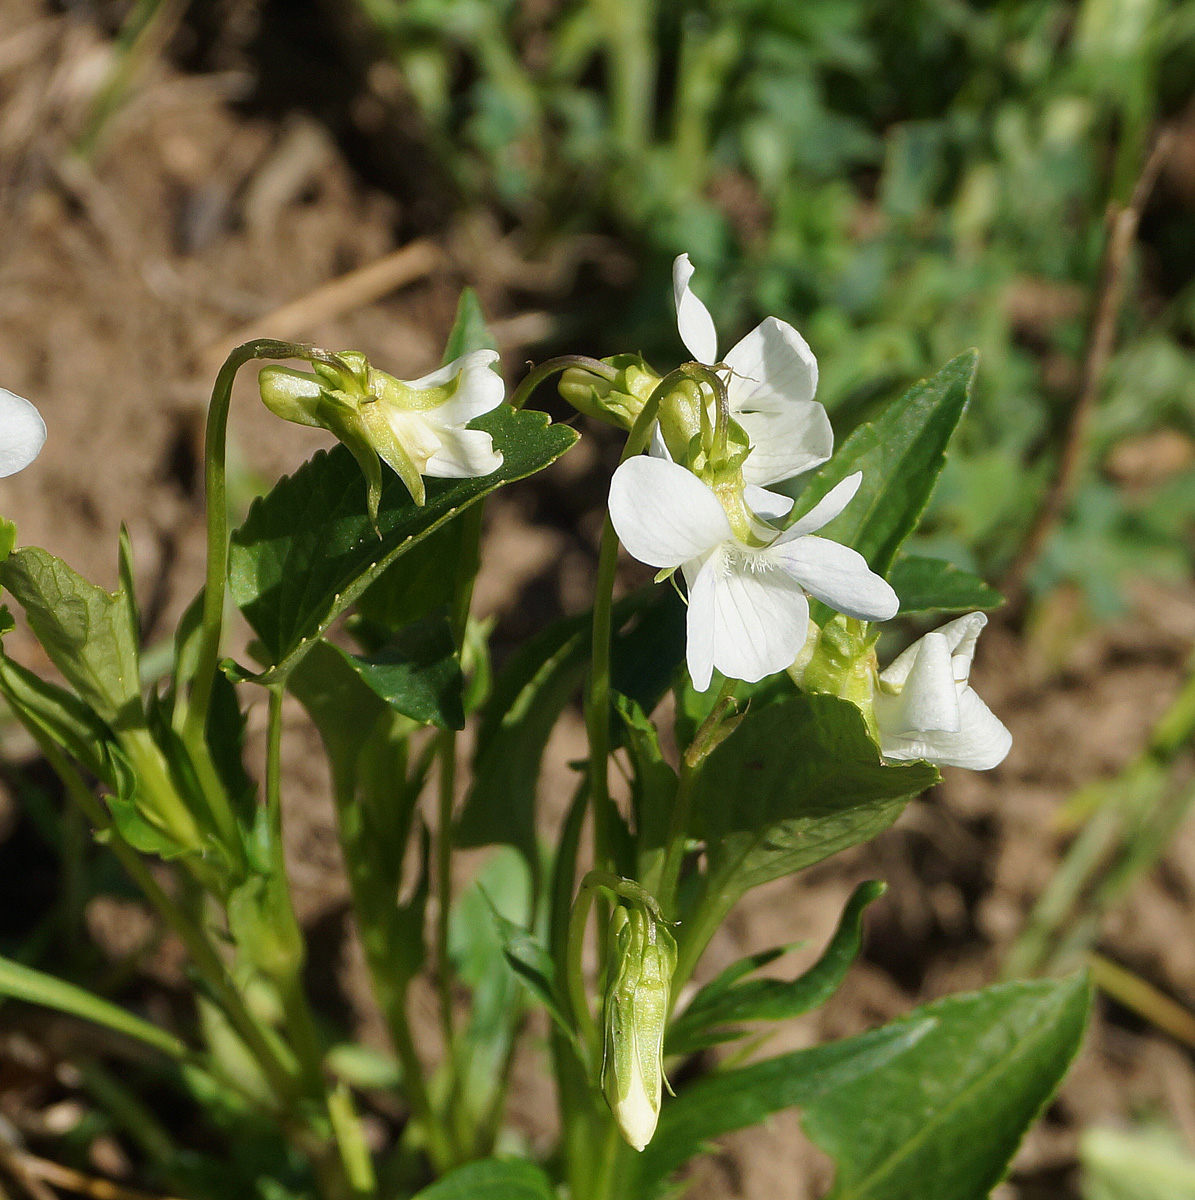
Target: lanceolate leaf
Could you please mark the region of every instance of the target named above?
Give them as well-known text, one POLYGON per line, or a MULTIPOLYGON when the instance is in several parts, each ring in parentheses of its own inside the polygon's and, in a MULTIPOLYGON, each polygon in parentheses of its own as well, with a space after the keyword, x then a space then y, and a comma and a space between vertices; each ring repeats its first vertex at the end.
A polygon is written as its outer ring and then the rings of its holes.
POLYGON ((476 291, 466 286, 461 293, 453 326, 446 344, 442 362, 446 365, 465 354, 480 349, 499 349, 487 325, 476 291))
POLYGON ((861 712, 850 702, 825 695, 801 695, 749 711, 737 731, 712 753, 699 777, 694 796, 694 832, 707 841, 711 875, 710 887, 731 895, 809 866, 845 848, 875 836, 894 821, 908 799, 939 781, 936 769, 926 763, 885 764, 868 733, 861 712))
POLYGON ((104 1026, 152 1047, 174 1058, 187 1058, 191 1054, 185 1044, 168 1032, 81 988, 9 959, 0 958, 0 995, 53 1009, 104 1026))
POLYGON ((1081 1042, 1089 1007, 1089 989, 1084 975, 1064 979, 998 985, 975 994, 951 997, 918 1010, 894 1026, 931 1020, 934 1028, 913 1047, 881 1069, 825 1093, 805 1112, 804 1127, 811 1138, 834 1158, 839 1167, 830 1200, 983 1200, 1001 1179, 1026 1130, 1056 1090, 1081 1042))
POLYGON ((967 612, 998 607, 1004 603, 1003 596, 979 578, 944 560, 902 554, 897 557, 888 575, 888 579, 900 599, 900 616, 924 612, 967 612))
POLYGON ((886 576, 901 544, 916 526, 927 505, 944 462, 947 444, 965 409, 977 364, 977 352, 969 351, 952 360, 933 377, 919 383, 885 409, 877 419, 858 427, 802 491, 792 519, 806 512, 836 484, 856 471, 863 471, 862 487, 843 513, 820 531, 824 536, 859 550, 876 573, 886 576))
POLYGON ((729 1024, 747 1021, 788 1019, 814 1009, 827 1001, 839 987, 860 950, 863 937, 863 915, 867 906, 884 893, 885 885, 873 880, 859 884, 847 903, 834 936, 817 962, 806 972, 793 980, 769 979, 743 979, 744 975, 772 961, 786 951, 773 951, 733 965, 703 988, 668 1030, 668 1054, 689 1054, 741 1035, 742 1029, 725 1029, 729 1024))
POLYGON ((339 615, 400 556, 469 505, 500 486, 539 471, 563 454, 578 438, 568 426, 549 424, 545 414, 501 407, 473 421, 473 426, 490 433, 505 458, 501 469, 483 478, 427 481, 427 503, 418 508, 397 476, 385 470, 376 531, 371 525, 366 509, 366 486, 352 455, 342 445, 316 456, 254 504, 244 525, 233 536, 230 554, 230 587, 234 598, 258 636, 268 675, 286 674, 339 615))
POLYGON ((1006 984, 937 1002, 866 1034, 715 1074, 683 1090, 675 1101, 664 1104, 655 1138, 638 1159, 622 1158, 627 1184, 617 1193, 631 1200, 653 1200, 673 1172, 705 1148, 711 1138, 755 1124, 784 1107, 802 1106, 807 1134, 836 1160, 839 1172, 829 1200, 984 1200, 1003 1175, 1024 1133, 1056 1090, 1081 1041, 1089 1004, 1087 982, 1080 975, 1069 979, 1006 984))
POLYGON ((468 1164, 452 1171, 427 1188, 419 1192, 413 1200, 555 1200, 555 1193, 546 1175, 536 1166, 527 1160, 499 1159, 494 1158, 468 1164))
POLYGON ((714 1074, 684 1089, 674 1101, 665 1100, 655 1136, 640 1156, 621 1155, 626 1180, 616 1194, 627 1200, 655 1200, 669 1176, 692 1158, 706 1150, 711 1139, 759 1123, 773 1113, 795 1105, 808 1105, 857 1079, 879 1071, 912 1048, 934 1028, 932 1019, 909 1019, 853 1038, 783 1055, 744 1067, 714 1074))
POLYGON ((123 587, 112 595, 82 578, 64 563, 40 548, 26 546, 0 563, 0 581, 21 603, 34 633, 65 678, 105 722, 117 730, 143 723, 135 623, 131 600, 123 587))

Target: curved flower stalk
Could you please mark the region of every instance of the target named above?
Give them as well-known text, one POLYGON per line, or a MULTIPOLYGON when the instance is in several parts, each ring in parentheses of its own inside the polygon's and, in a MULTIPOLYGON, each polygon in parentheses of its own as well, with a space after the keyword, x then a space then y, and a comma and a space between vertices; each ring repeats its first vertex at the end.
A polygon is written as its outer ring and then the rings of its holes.
POLYGON ((742 504, 729 513, 717 491, 677 463, 640 455, 623 462, 612 479, 608 510, 616 533, 633 558, 666 571, 682 570, 688 586, 687 663, 695 689, 708 690, 714 668, 731 678, 754 682, 789 667, 807 641, 810 594, 841 613, 870 621, 891 619, 900 605, 894 590, 869 568, 858 552, 813 534, 844 510, 861 484, 861 472, 846 478, 810 511, 781 533, 765 522, 785 514, 793 502, 758 488, 743 489, 742 504))
POLYGON ((371 367, 364 355, 353 352, 339 354, 343 369, 321 362, 313 363, 313 374, 273 365, 263 368, 259 376, 262 400, 275 414, 291 422, 330 429, 356 457, 368 480, 370 516, 376 517, 381 488, 380 459, 400 476, 418 506, 425 502, 424 476, 439 478, 483 477, 498 469, 504 460, 487 432, 466 428, 469 422, 503 403, 504 383, 492 367, 498 360, 497 351, 482 349, 471 352, 429 374, 411 381, 402 381, 371 367))
POLYGON ((0 477, 6 477, 18 472, 31 464, 41 451, 46 438, 46 426, 36 407, 27 400, 0 387, 0 477))
MULTIPOLYGON (((827 461, 833 450, 833 432, 824 407, 813 399, 818 379, 817 361, 805 340, 790 324, 768 316, 719 360, 716 331, 709 311, 689 286, 694 269, 686 253, 674 260, 673 279, 678 329, 683 343, 699 364, 726 367, 725 382, 731 419, 741 427, 752 447, 742 467, 745 482, 762 488, 803 473, 827 461)), ((699 430, 702 413, 665 406, 662 411, 663 436, 674 459, 684 462, 690 438, 699 430)))
POLYGON ((1011 734, 969 685, 969 674, 978 636, 988 621, 983 613, 970 613, 928 633, 899 655, 879 676, 879 685, 874 698, 874 710, 883 756, 897 760, 926 760, 937 764, 983 770, 993 768, 1003 760, 1011 747, 1011 734))

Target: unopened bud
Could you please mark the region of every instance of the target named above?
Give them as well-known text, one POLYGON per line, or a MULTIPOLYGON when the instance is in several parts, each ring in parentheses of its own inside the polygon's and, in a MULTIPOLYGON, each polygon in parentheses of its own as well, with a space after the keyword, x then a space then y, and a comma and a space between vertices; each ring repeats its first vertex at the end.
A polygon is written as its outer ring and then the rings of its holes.
POLYGON ((617 377, 611 381, 581 367, 570 367, 562 373, 558 386, 560 396, 583 414, 629 430, 661 378, 639 355, 623 354, 601 360, 617 370, 617 377))
POLYGON ((665 926, 642 906, 627 908, 620 905, 614 909, 610 926, 608 980, 604 1004, 604 1051, 602 1079, 603 1093, 626 1141, 640 1152, 650 1143, 658 1121, 662 1094, 664 1036, 670 1005, 671 983, 676 964, 676 942, 665 926))

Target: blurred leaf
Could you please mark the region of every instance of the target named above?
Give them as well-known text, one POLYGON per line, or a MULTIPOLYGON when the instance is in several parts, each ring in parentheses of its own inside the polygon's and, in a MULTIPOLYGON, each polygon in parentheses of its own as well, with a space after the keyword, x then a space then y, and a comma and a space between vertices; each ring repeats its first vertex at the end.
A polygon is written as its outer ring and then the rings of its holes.
POLYGON ((154 1048, 174 1059, 190 1058, 190 1052, 184 1043, 166 1031, 83 989, 30 967, 5 958, 0 958, 0 995, 49 1008, 101 1025, 154 1048))
POLYGON ((996 608, 1005 601, 1001 594, 977 577, 944 560, 899 554, 889 571, 888 580, 900 599, 899 616, 930 611, 959 612, 996 608))
POLYGON ((1080 1141, 1079 1156, 1082 1169, 1082 1200, 1195 1200, 1195 1158, 1185 1150, 1177 1136, 1160 1129, 1118 1129, 1094 1127, 1084 1131, 1080 1141))
POLYGON ((554 1191, 546 1175, 534 1163, 524 1160, 494 1158, 472 1163, 455 1169, 427 1188, 419 1192, 413 1200, 556 1200, 554 1191))
POLYGON ((446 344, 441 365, 447 365, 463 355, 479 349, 498 349, 498 345, 489 329, 477 295, 473 288, 467 287, 462 290, 458 303, 456 316, 446 344))

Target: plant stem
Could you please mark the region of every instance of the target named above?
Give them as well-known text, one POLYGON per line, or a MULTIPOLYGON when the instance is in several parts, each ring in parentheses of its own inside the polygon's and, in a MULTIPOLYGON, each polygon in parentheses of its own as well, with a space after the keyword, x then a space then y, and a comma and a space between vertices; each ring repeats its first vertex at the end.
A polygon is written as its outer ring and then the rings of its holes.
POLYGON ((672 810, 665 857, 661 870, 658 898, 666 919, 675 920, 680 916, 676 909, 676 898, 691 813, 694 786, 702 763, 712 750, 717 732, 733 699, 738 680, 727 678, 723 682, 711 709, 682 758, 680 776, 672 810))
POLYGON ((517 410, 522 408, 536 389, 554 374, 562 372, 570 368, 579 368, 612 382, 617 379, 618 373, 616 369, 597 359, 582 355, 566 355, 553 358, 532 368, 515 389, 509 400, 510 406, 517 410))
POLYGON ((441 1029, 446 1057, 451 1060, 454 1040, 453 983, 449 949, 449 939, 452 896, 451 861, 452 847, 452 825, 456 770, 456 740, 454 730, 440 730, 437 735, 438 767, 436 862, 437 905, 435 929, 435 955, 441 1029))

